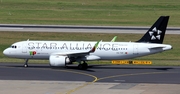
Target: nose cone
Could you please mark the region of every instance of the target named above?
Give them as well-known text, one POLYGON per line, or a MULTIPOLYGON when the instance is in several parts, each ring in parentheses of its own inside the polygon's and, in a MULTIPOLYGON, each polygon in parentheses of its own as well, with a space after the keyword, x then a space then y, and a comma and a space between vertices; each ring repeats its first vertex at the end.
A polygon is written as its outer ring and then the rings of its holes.
POLYGON ((3 52, 4 55, 8 56, 9 54, 8 48, 7 50, 6 48, 3 52))
POLYGON ((12 57, 17 57, 18 55, 17 51, 15 50, 17 49, 8 48, 4 50, 3 53, 5 56, 12 57))

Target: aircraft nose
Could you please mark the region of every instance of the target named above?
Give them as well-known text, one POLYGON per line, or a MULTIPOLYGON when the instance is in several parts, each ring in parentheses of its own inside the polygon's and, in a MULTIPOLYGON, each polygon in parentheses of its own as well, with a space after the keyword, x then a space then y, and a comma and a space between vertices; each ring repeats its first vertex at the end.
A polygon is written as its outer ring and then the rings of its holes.
POLYGON ((3 52, 3 54, 7 56, 9 53, 8 49, 5 49, 3 52))

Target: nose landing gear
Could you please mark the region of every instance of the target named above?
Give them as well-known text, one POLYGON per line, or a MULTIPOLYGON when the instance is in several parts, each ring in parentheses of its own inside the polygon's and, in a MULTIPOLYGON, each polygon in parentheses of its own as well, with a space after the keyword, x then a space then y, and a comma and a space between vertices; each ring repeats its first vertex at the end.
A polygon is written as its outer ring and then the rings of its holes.
POLYGON ((25 68, 29 67, 28 66, 28 59, 26 59, 24 65, 25 68))

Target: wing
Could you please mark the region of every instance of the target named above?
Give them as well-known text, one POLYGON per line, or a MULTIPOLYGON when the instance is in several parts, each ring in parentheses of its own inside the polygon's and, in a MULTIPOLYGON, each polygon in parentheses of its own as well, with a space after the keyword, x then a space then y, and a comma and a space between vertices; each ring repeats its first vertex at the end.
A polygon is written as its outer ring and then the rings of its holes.
POLYGON ((91 53, 95 52, 95 51, 97 48, 100 41, 96 42, 96 43, 93 48, 89 51, 82 51, 68 52, 61 52, 53 53, 50 55, 58 55, 62 56, 75 57, 83 57, 89 55, 91 53))

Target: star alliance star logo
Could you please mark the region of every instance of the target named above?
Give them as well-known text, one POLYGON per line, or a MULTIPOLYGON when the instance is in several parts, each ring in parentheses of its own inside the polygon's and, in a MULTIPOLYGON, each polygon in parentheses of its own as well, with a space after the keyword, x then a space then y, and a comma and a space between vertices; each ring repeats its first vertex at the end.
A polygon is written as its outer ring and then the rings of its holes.
POLYGON ((156 39, 160 40, 162 31, 156 29, 158 28, 154 27, 151 32, 150 30, 149 33, 150 37, 151 35, 151 40, 156 40, 156 39))

